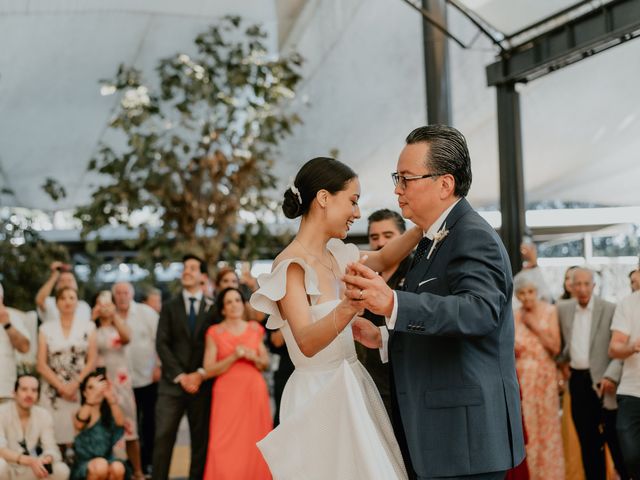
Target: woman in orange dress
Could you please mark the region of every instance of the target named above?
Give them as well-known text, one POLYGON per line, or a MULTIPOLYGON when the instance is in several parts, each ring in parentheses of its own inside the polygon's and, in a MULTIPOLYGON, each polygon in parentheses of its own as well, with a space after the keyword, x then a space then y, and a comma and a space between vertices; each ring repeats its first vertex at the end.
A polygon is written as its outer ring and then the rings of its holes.
POLYGON ((245 320, 245 305, 240 290, 232 287, 224 290, 219 294, 217 304, 223 319, 221 323, 213 326, 207 331, 204 364, 206 378, 217 377, 213 388, 209 443, 204 480, 261 480, 271 479, 270 471, 255 443, 270 433, 273 427, 267 386, 261 372, 268 367, 268 354, 263 342, 264 328, 256 322, 245 320))
POLYGON ((557 372, 554 358, 560 350, 560 333, 557 312, 554 306, 539 300, 535 279, 525 270, 514 277, 514 289, 521 306, 515 313, 515 343, 516 367, 521 387, 523 416, 528 438, 526 449, 530 478, 534 480, 563 480, 565 476, 564 460, 559 412, 559 396, 557 384, 557 372))

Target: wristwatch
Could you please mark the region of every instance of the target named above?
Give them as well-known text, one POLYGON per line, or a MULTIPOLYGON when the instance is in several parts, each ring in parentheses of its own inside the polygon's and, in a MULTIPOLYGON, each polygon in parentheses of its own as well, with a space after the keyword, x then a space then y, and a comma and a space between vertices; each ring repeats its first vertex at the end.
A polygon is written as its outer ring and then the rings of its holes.
POLYGON ((204 380, 206 377, 206 370, 203 368, 201 367, 197 369, 197 373, 199 373, 202 377, 204 380))
POLYGON ((9 330, 12 326, 11 322, 9 322, 5 324, 4 327, 5 330, 9 330))

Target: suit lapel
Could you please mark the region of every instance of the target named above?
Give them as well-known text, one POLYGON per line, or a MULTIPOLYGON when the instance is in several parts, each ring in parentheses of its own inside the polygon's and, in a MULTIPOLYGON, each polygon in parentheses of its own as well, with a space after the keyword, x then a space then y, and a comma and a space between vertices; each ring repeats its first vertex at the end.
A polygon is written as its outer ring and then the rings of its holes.
POLYGON ((182 292, 181 292, 176 299, 176 301, 174 304, 174 309, 175 317, 180 324, 186 336, 189 337, 191 336, 191 332, 189 331, 187 315, 185 308, 184 300, 182 292))
MULTIPOLYGON (((424 256, 410 271, 407 275, 406 288, 407 291, 416 291, 419 280, 427 276, 439 249, 449 236, 448 235, 436 244, 430 256, 428 255, 429 251, 424 256)), ((447 216, 443 224, 446 225, 446 229, 451 230, 460 218, 470 210, 471 206, 465 198, 461 198, 459 202, 455 206, 447 216)))
POLYGON ((598 299, 594 297, 593 309, 592 314, 590 334, 590 338, 589 347, 591 352, 593 345, 593 343, 596 337, 602 318, 603 307, 601 303, 598 299))
POLYGON ((194 334, 197 335, 201 328, 202 328, 208 317, 207 313, 210 309, 213 303, 207 298, 203 296, 201 300, 194 330, 194 334))
POLYGON ((570 348, 573 332, 573 328, 575 319, 576 307, 577 303, 574 301, 566 308, 567 312, 567 342, 568 348, 570 348))

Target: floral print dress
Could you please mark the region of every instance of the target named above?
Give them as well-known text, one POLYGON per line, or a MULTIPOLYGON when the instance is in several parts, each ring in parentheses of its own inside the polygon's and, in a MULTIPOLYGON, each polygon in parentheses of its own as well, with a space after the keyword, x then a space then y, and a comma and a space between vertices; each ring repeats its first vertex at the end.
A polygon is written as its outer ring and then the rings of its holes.
MULTIPOLYGON (((88 350, 89 336, 95 329, 94 323, 89 321, 77 318, 73 320, 69 334, 65 337, 59 317, 40 326, 40 332, 45 338, 47 346, 47 363, 59 379, 65 383, 79 379, 78 377, 85 365, 88 350)), ((54 431, 57 444, 71 444, 75 436, 73 417, 80 406, 80 393, 77 394, 77 401, 71 402, 63 399, 54 387, 43 380, 43 385, 40 397, 40 404, 50 412, 54 421, 54 431)))
POLYGON ((120 335, 115 327, 111 325, 98 327, 96 338, 98 350, 98 359, 97 366, 106 368, 106 375, 111 384, 121 409, 125 418, 124 427, 124 441, 138 440, 137 425, 136 406, 131 377, 129 373, 127 359, 124 346, 121 341, 120 335))
MULTIPOLYGON (((522 409, 528 440, 526 445, 527 461, 531 480, 564 480, 565 476, 564 460, 559 411, 560 407, 556 365, 553 357, 545 348, 536 333, 528 327, 522 310, 518 310, 515 315, 515 335, 516 367, 521 388, 522 400, 522 409)), ((529 320, 537 322, 539 330, 542 334, 548 337, 559 335, 559 327, 553 313, 554 306, 546 305, 540 316, 529 320)))

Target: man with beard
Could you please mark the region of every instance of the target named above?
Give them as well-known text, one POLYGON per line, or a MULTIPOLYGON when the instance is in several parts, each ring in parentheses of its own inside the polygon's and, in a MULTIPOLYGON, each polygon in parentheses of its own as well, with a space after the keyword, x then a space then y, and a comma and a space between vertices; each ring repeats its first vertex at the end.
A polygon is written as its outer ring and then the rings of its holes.
POLYGON ((14 390, 15 402, 4 403, 0 408, 0 479, 27 480, 46 478, 57 480, 66 480, 69 476, 69 467, 62 462, 59 450, 54 437, 53 420, 48 411, 36 404, 39 394, 39 381, 34 375, 21 375, 16 380, 14 390))

